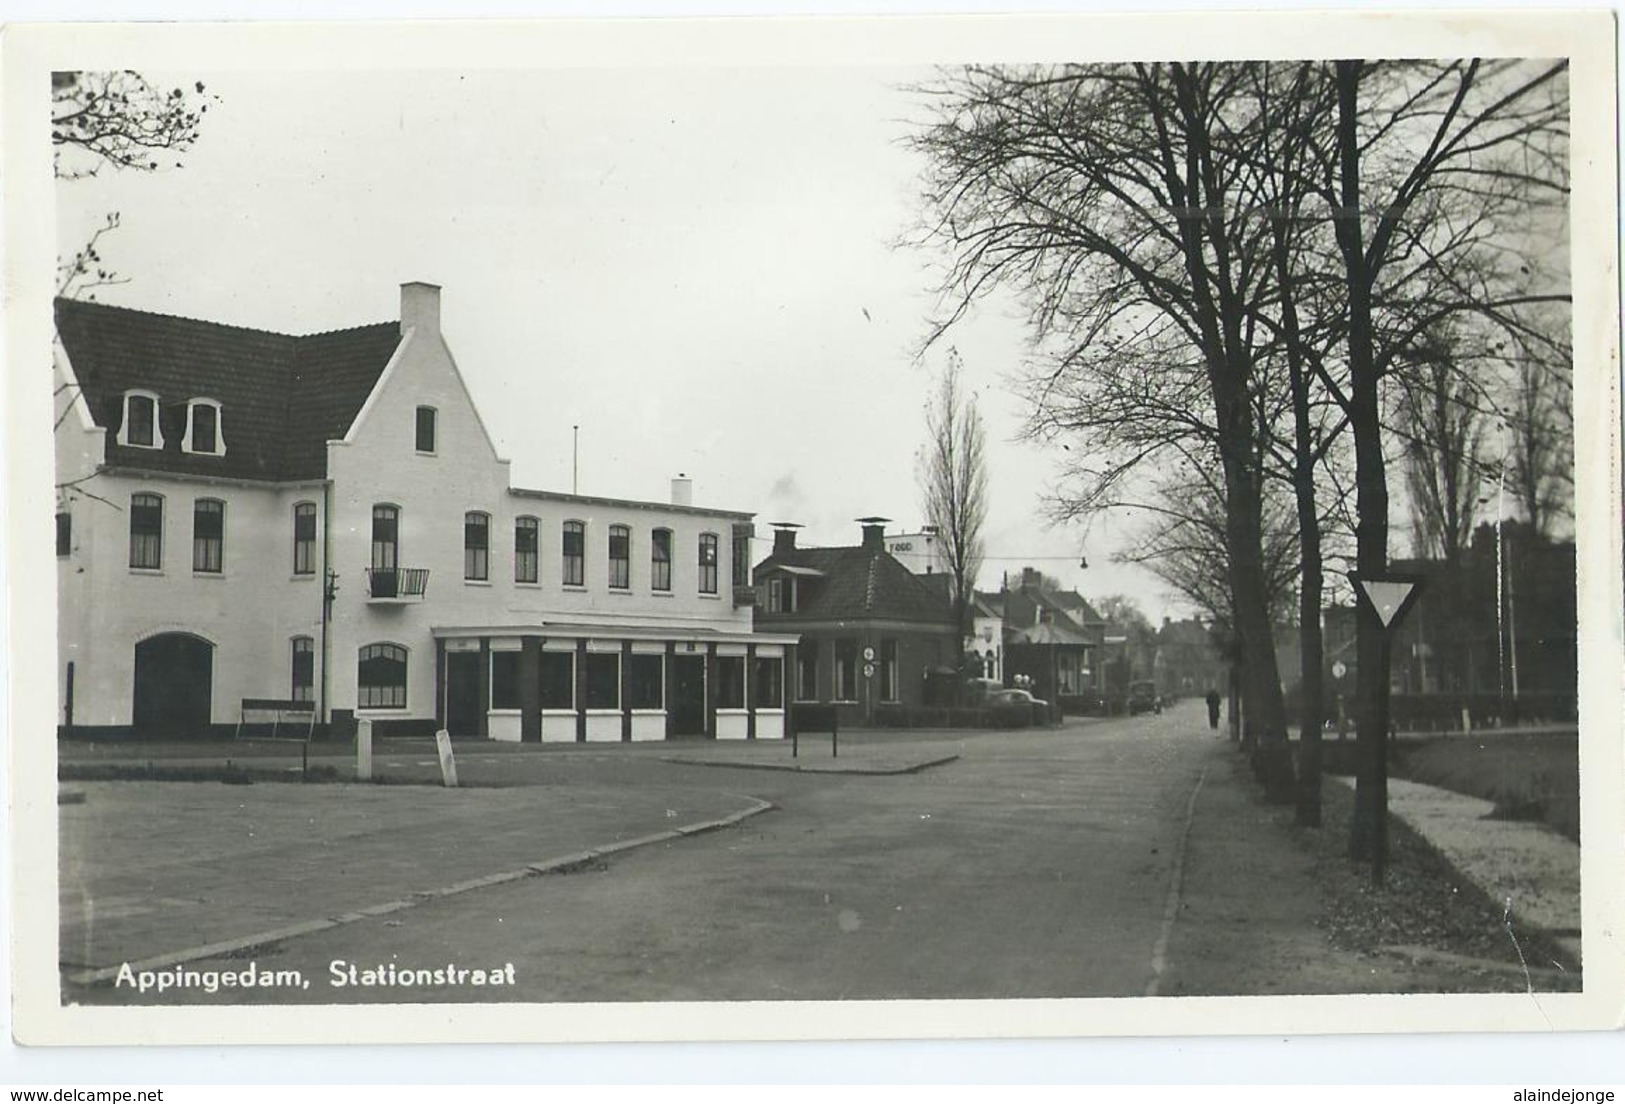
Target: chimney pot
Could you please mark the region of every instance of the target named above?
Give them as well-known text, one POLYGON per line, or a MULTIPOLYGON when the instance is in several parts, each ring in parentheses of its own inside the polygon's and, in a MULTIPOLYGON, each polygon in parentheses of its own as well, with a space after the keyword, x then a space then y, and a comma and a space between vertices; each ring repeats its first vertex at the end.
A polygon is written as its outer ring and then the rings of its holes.
POLYGON ((796 549, 796 531, 801 525, 791 522, 776 522, 771 523, 774 533, 773 554, 777 555, 782 553, 791 552, 796 549))
POLYGON ((400 325, 403 334, 411 328, 433 333, 440 333, 440 302, 441 288, 437 285, 421 282, 408 282, 401 285, 400 325))
POLYGON ((871 551, 884 551, 884 525, 892 519, 880 517, 867 517, 857 519, 862 527, 862 547, 871 551))

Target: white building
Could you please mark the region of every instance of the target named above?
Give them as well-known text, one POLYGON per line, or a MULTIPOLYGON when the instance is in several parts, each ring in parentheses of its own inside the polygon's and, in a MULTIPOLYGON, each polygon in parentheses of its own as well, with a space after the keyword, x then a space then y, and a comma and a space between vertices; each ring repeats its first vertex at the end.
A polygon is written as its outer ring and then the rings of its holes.
POLYGON ((65 728, 163 737, 230 731, 247 699, 311 701, 321 721, 367 716, 383 734, 434 731, 504 740, 639 741, 680 736, 771 739, 784 735, 784 672, 795 638, 753 633, 748 582, 751 514, 692 506, 688 480, 674 480, 671 502, 625 501, 513 488, 441 332, 438 287, 403 284, 400 322, 304 336, 268 333, 84 302, 58 301, 57 428, 60 697, 65 728))
POLYGON ((887 536, 885 540, 886 551, 911 572, 918 575, 945 574, 950 571, 944 543, 935 526, 923 526, 918 533, 905 533, 887 536))

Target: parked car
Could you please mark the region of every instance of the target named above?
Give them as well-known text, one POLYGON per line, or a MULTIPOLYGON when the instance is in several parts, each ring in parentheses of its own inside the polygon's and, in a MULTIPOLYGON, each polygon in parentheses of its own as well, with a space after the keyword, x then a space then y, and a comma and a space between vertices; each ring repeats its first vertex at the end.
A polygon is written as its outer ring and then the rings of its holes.
POLYGON ((997 712, 1021 717, 1029 723, 1038 724, 1046 723, 1050 715, 1050 707, 1047 701, 1033 697, 1031 693, 1023 689, 1012 688, 994 691, 989 694, 985 703, 986 707, 997 712))
POLYGON ((1130 716, 1148 712, 1160 713, 1162 705, 1154 681, 1144 680, 1130 683, 1127 706, 1130 716))

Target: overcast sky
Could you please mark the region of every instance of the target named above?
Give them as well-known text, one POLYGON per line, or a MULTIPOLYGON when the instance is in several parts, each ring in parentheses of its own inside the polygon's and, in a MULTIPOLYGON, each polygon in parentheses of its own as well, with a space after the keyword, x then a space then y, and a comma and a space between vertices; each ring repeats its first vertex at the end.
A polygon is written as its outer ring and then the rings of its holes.
MULTIPOLYGON (((923 114, 908 85, 930 71, 863 68, 692 68, 525 71, 229 72, 148 73, 156 82, 203 83, 215 97, 185 167, 147 174, 106 172, 59 187, 59 248, 76 251, 110 209, 123 215, 101 254, 129 283, 96 291, 103 302, 283 332, 311 332, 398 318, 398 283, 419 279, 443 286, 443 329, 516 485, 570 490, 572 425, 580 424, 580 492, 661 500, 679 471, 695 479, 695 502, 758 514, 758 556, 766 554, 769 521, 803 522, 805 544, 856 543, 858 516, 892 517, 891 531, 913 531, 923 522, 914 458, 924 439, 923 406, 946 350, 914 358, 933 304, 934 257, 896 244, 918 216, 918 162, 899 142, 923 114)), ((1017 440, 1023 411, 1006 386, 1026 347, 1013 305, 985 306, 951 335, 989 428, 992 492, 984 586, 1028 563, 1076 584, 1089 597, 1130 592, 1154 618, 1167 604, 1159 583, 1135 568, 1111 565, 1112 530, 1049 527, 1038 501, 1053 473, 1053 457, 1017 440)))

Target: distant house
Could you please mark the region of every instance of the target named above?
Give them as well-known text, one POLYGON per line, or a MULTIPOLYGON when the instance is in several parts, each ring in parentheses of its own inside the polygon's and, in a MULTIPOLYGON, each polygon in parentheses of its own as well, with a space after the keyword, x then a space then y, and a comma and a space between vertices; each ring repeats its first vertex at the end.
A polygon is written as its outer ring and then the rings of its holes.
POLYGON ((972 629, 966 654, 974 657, 979 668, 979 677, 1003 681, 1005 677, 1004 648, 1005 638, 1002 595, 976 592, 972 604, 972 629))
POLYGON ((1056 588, 1036 569, 1024 567, 1019 587, 1001 592, 1005 647, 1005 681, 1021 674, 1032 678, 1035 695, 1068 706, 1068 698, 1081 699, 1072 703, 1072 708, 1089 707, 1105 690, 1104 654, 1106 643, 1106 622, 1080 594, 1056 588))
POLYGON ((1225 693, 1228 686, 1228 672, 1223 659, 1215 646, 1210 629, 1194 618, 1175 621, 1165 617, 1157 634, 1154 676, 1160 692, 1166 695, 1185 697, 1202 697, 1210 688, 1225 693))
POLYGON ((795 525, 776 525, 773 553, 754 568, 756 630, 778 637, 794 633, 799 639, 790 689, 795 702, 837 704, 843 723, 873 723, 880 705, 920 706, 926 702, 926 687, 933 674, 954 669, 958 641, 950 613, 938 589, 912 573, 885 550, 884 519, 863 519, 861 543, 856 546, 797 548, 795 525))

